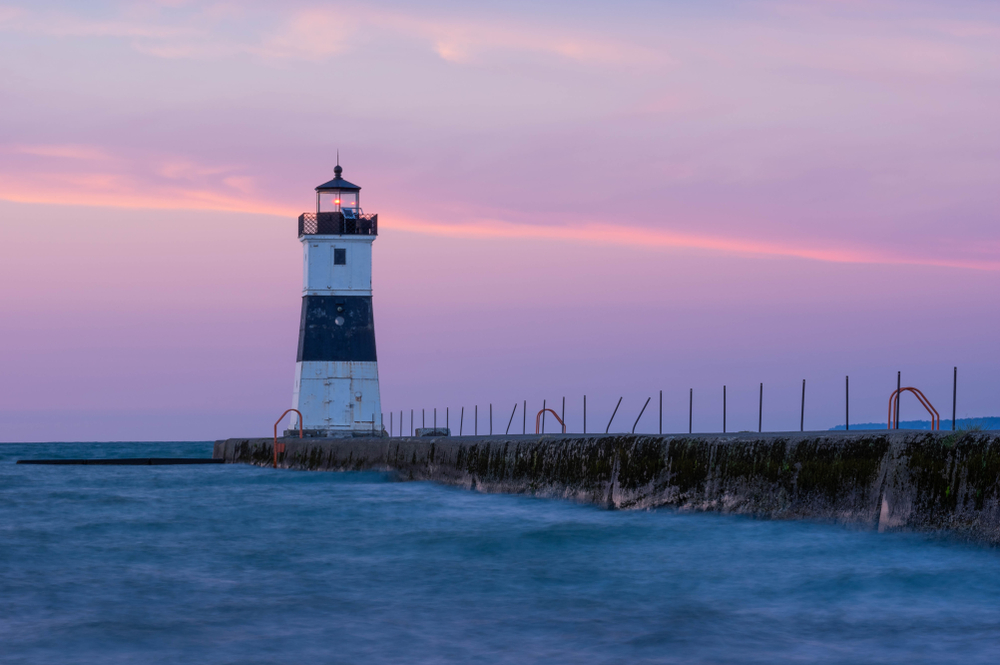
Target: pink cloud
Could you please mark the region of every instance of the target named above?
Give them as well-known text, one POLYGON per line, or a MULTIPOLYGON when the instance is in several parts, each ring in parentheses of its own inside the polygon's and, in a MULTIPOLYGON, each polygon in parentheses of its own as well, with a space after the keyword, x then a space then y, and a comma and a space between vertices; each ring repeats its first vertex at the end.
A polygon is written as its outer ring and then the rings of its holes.
POLYGON ((947 21, 927 21, 923 25, 926 29, 962 39, 972 38, 993 39, 1000 39, 1000 23, 988 21, 959 21, 949 20, 947 21))
POLYGON ((80 144, 33 144, 10 146, 1 152, 13 157, 21 155, 40 159, 40 163, 8 158, 0 162, 0 199, 29 203, 71 202, 76 205, 162 209, 169 210, 188 209, 250 212, 289 215, 292 209, 267 200, 254 191, 253 177, 241 172, 238 166, 200 163, 190 159, 167 155, 113 153, 99 146, 80 144), (53 181, 60 183, 57 192, 52 187, 53 181))
POLYGON ((644 46, 625 39, 616 39, 596 30, 569 29, 560 23, 547 25, 498 17, 459 18, 435 16, 433 11, 411 12, 383 10, 364 6, 343 7, 291 6, 279 14, 246 9, 235 11, 225 3, 213 3, 193 12, 190 19, 169 19, 160 12, 132 12, 113 19, 93 19, 64 12, 13 10, 0 13, 0 21, 7 29, 27 34, 126 39, 139 52, 163 58, 216 58, 238 54, 253 55, 269 59, 327 60, 357 45, 413 39, 421 41, 432 51, 449 62, 469 62, 494 51, 523 52, 547 55, 581 63, 641 66, 675 64, 662 49, 644 46))
POLYGON ((102 147, 91 145, 79 145, 75 144, 53 145, 41 144, 39 145, 15 145, 8 148, 12 152, 22 154, 76 160, 105 161, 113 159, 102 147))
POLYGON ((417 233, 460 238, 542 239, 644 248, 671 248, 705 250, 719 253, 756 256, 789 257, 835 263, 900 265, 919 265, 989 271, 1000 271, 1000 259, 972 260, 944 259, 881 251, 862 247, 847 247, 811 246, 807 244, 785 243, 745 238, 702 235, 646 228, 630 227, 593 222, 588 222, 572 227, 561 227, 493 221, 487 221, 458 224, 444 224, 393 216, 386 226, 417 233))
MULTIPOLYGON (((666 218, 647 212, 627 224, 618 215, 536 214, 529 210, 506 210, 500 207, 487 214, 457 200, 433 217, 414 216, 412 210, 389 202, 379 205, 384 225, 421 234, 459 238, 503 238, 542 239, 635 247, 685 249, 737 255, 784 257, 839 263, 934 266, 989 271, 1000 270, 995 241, 930 248, 919 245, 886 244, 855 238, 818 238, 808 233, 783 234, 782 227, 792 224, 808 230, 813 224, 787 218, 778 226, 752 209, 735 217, 725 211, 675 210, 666 218)), ((236 164, 206 163, 171 155, 119 154, 91 145, 36 144, 12 146, 6 153, 41 159, 42 164, 27 164, 17 159, 0 164, 0 198, 12 201, 40 203, 58 202, 78 205, 171 210, 212 210, 296 217, 307 194, 296 201, 277 198, 272 189, 258 186, 259 177, 236 164), (60 182, 58 193, 53 193, 51 182, 60 182)), ((691 178, 677 171, 676 177, 691 178)))

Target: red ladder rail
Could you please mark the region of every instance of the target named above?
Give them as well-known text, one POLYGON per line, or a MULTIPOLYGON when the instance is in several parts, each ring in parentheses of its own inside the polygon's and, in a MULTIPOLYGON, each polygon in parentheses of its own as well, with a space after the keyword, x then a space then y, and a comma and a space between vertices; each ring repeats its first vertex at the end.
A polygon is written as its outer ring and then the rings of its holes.
POLYGON ((543 413, 548 412, 552 414, 555 417, 562 427, 562 433, 566 433, 566 426, 565 424, 556 412, 551 409, 546 408, 541 410, 540 410, 536 416, 536 434, 540 433, 540 420, 543 413))
POLYGON ((894 429, 894 421, 895 405, 897 396, 904 392, 910 392, 914 394, 931 416, 931 420, 932 430, 940 430, 940 415, 923 393, 918 389, 914 387, 904 387, 894 391, 889 398, 887 429, 894 429))
MULTIPOLYGON (((273 467, 277 469, 277 457, 278 453, 277 430, 278 425, 288 413, 295 412, 299 417, 299 439, 303 438, 302 422, 303 418, 301 412, 296 409, 292 408, 285 411, 274 424, 274 434, 273 457, 273 467)), ((281 452, 284 453, 284 444, 281 444, 281 452)))

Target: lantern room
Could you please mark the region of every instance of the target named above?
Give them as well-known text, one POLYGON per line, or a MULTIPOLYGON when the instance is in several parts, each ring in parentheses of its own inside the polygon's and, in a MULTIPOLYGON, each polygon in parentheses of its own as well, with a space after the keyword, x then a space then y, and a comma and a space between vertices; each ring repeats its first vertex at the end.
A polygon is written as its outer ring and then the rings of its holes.
POLYGON ((356 218, 360 216, 359 195, 360 187, 342 179, 342 167, 338 164, 334 170, 335 178, 317 187, 317 213, 344 213, 347 218, 356 218))

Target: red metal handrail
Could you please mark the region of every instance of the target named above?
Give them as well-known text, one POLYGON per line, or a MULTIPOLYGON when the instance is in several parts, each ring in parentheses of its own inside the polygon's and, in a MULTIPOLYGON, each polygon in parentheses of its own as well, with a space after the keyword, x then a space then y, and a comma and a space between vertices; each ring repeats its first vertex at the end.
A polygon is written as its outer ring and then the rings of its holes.
POLYGON ((887 429, 899 429, 893 424, 896 398, 903 392, 912 392, 931 415, 931 422, 932 430, 940 430, 940 415, 923 393, 920 390, 913 387, 904 387, 894 391, 890 397, 889 402, 887 429))
POLYGON ((540 433, 539 432, 540 426, 540 420, 543 413, 547 411, 553 415, 562 426, 562 433, 566 433, 566 428, 565 424, 555 411, 551 409, 546 408, 541 410, 540 410, 536 416, 536 434, 540 433))
MULTIPOLYGON (((303 433, 302 424, 303 418, 301 412, 296 409, 292 408, 284 412, 275 423, 274 428, 273 462, 273 467, 277 468, 278 443, 277 440, 277 427, 286 415, 291 412, 295 412, 299 417, 299 439, 303 438, 303 433)), ((282 454, 284 451, 284 444, 282 444, 282 454)))

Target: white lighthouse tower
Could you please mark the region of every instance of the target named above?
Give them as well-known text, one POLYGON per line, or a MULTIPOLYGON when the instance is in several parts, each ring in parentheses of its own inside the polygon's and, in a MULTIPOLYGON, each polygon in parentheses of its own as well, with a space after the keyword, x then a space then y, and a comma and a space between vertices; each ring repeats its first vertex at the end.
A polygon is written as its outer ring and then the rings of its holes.
POLYGON ((377 215, 363 213, 359 203, 360 187, 344 180, 338 159, 334 179, 317 187, 316 212, 299 215, 298 232, 304 253, 304 279, 293 405, 302 415, 302 428, 311 436, 362 436, 381 435, 382 427, 372 300, 372 246, 377 234, 377 215))

